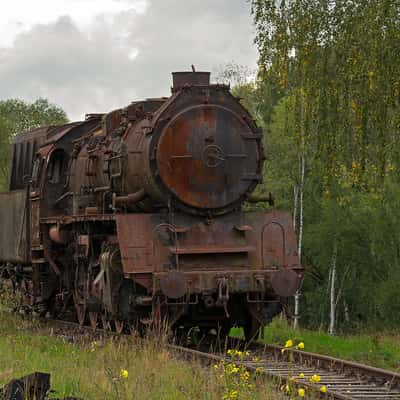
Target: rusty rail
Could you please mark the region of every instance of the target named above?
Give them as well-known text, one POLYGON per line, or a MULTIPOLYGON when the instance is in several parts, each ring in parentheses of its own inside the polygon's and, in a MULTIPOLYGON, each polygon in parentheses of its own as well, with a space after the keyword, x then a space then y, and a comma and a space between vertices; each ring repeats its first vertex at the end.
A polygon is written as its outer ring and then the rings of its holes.
MULTIPOLYGON (((314 398, 343 400, 366 399, 384 400, 389 399, 400 399, 400 374, 395 372, 385 370, 328 356, 296 350, 286 349, 282 354, 282 346, 254 344, 249 347, 252 356, 248 359, 234 360, 236 364, 243 365, 251 372, 256 372, 273 381, 281 388, 288 384, 293 388, 304 388, 308 393, 312 393, 314 398), (309 382, 314 374, 321 378, 317 384, 309 382), (322 385, 327 388, 326 394, 319 391, 322 385), (255 355, 258 360, 254 361, 255 355)), ((180 346, 169 345, 170 350, 189 359, 197 359, 203 362, 216 363, 231 360, 224 355, 204 352, 180 346)))
MULTIPOLYGON (((375 399, 379 400, 400 399, 400 373, 377 368, 324 355, 292 349, 286 349, 282 352, 283 347, 269 344, 254 343, 247 345, 242 341, 234 341, 228 345, 232 348, 244 348, 250 351, 250 356, 241 360, 233 360, 237 364, 243 365, 251 372, 256 373, 275 383, 281 388, 288 384, 294 388, 304 388, 309 393, 313 393, 313 398, 344 400, 370 400, 375 399), (317 384, 311 383, 310 378, 314 375, 318 375, 321 379, 317 384), (328 389, 326 393, 319 393, 320 386, 324 386, 328 389)), ((206 364, 218 363, 222 361, 232 361, 225 353, 217 352, 202 351, 183 346, 167 344, 167 348, 172 352, 188 360, 196 360, 206 364)), ((100 334, 105 337, 118 336, 116 333, 99 329, 94 330, 90 327, 84 326, 71 322, 55 320, 46 320, 47 324, 55 324, 59 327, 73 330, 73 334, 100 334)))

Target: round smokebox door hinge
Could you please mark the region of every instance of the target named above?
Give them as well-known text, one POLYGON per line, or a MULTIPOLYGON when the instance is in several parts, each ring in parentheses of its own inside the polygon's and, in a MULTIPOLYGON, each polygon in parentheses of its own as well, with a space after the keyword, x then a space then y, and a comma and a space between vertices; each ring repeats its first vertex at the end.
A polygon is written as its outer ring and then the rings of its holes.
POLYGON ((217 167, 222 164, 225 160, 225 155, 222 149, 218 146, 214 144, 211 145, 206 146, 204 147, 202 157, 203 161, 207 167, 213 168, 217 167))

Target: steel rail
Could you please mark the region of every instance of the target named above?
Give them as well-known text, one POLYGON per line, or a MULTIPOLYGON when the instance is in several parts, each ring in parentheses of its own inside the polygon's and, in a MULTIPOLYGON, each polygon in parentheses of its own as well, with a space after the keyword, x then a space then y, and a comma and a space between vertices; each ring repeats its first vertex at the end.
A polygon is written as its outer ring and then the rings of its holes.
POLYGON ((341 400, 368 399, 387 400, 400 399, 400 374, 398 373, 332 357, 273 345, 255 343, 247 347, 252 352, 248 359, 233 360, 225 355, 199 351, 180 346, 169 345, 171 350, 192 358, 197 358, 203 361, 216 362, 226 361, 245 366, 251 372, 256 372, 276 382, 280 388, 289 384, 292 390, 302 388, 313 394, 313 398, 334 399, 341 400), (313 375, 317 375, 320 380, 316 384, 309 381, 313 375), (319 391, 322 385, 327 388, 326 394, 319 391))
MULTIPOLYGON (((232 358, 225 353, 214 351, 202 351, 187 347, 167 343, 166 347, 172 352, 188 360, 196 360, 208 364, 224 362, 232 362, 238 365, 243 365, 249 372, 254 373, 273 381, 280 389, 288 384, 292 390, 303 388, 315 398, 341 400, 389 400, 400 399, 400 373, 373 367, 366 365, 333 357, 275 345, 258 343, 246 344, 242 341, 232 342, 232 348, 243 349, 250 351, 250 356, 239 359, 232 358), (316 383, 311 383, 310 378, 316 374, 321 380, 316 383), (324 385, 327 389, 326 393, 321 393, 319 389, 324 385)), ((100 334, 104 337, 112 337, 121 336, 114 332, 80 325, 74 322, 50 319, 46 320, 40 319, 46 325, 54 324, 60 328, 72 329, 74 334, 100 334)))

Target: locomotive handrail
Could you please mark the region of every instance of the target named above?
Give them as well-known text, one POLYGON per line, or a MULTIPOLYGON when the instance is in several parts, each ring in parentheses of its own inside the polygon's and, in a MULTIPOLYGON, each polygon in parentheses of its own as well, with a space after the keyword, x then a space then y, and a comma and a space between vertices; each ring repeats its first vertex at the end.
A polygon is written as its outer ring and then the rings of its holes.
POLYGON ((245 253, 250 252, 255 250, 255 247, 251 246, 235 247, 219 247, 215 246, 215 247, 208 246, 206 247, 178 247, 180 248, 170 247, 168 248, 171 253, 176 254, 206 254, 227 253, 245 253))

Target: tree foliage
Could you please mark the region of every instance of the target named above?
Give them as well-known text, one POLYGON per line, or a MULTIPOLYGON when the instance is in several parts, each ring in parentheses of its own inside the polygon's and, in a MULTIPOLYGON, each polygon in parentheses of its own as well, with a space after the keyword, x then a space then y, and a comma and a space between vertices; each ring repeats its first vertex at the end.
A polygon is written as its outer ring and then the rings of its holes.
POLYGON ((41 126, 63 124, 68 122, 66 113, 60 108, 50 103, 45 99, 39 99, 32 103, 28 103, 24 101, 15 99, 0 101, 0 190, 6 190, 9 176, 9 158, 10 150, 9 145, 12 138, 15 135, 41 126))
POLYGON ((393 314, 392 297, 400 276, 398 223, 400 151, 400 21, 400 2, 391 0, 252 0, 252 9, 256 30, 256 43, 260 52, 258 76, 256 82, 257 100, 269 93, 267 100, 257 102, 258 117, 266 132, 267 158, 264 185, 273 189, 284 207, 293 207, 293 187, 299 184, 299 160, 304 156, 305 164, 304 197, 304 263, 308 273, 304 288, 304 322, 314 326, 326 326, 329 306, 328 296, 331 274, 332 256, 336 256, 337 276, 335 295, 339 327, 343 328, 385 322, 389 327, 398 324, 398 317, 393 314))

